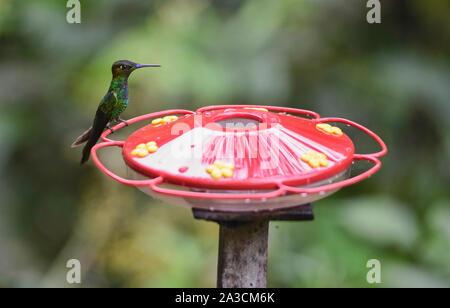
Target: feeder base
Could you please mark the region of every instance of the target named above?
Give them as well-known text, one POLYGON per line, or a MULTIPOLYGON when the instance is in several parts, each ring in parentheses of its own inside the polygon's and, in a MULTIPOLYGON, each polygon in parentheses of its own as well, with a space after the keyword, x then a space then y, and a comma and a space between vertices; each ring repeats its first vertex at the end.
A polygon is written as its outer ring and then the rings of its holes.
POLYGON ((259 220, 278 221, 310 221, 314 220, 314 217, 312 204, 305 204, 300 206, 270 211, 250 212, 237 212, 215 211, 211 211, 206 209, 194 208, 192 210, 194 218, 204 220, 211 221, 219 223, 238 224, 259 220))

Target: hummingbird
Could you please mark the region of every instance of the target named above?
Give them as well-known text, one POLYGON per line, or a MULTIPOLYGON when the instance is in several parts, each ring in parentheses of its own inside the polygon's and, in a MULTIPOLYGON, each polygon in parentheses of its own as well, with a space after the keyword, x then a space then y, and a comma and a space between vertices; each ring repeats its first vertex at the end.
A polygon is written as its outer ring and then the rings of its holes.
POLYGON ((125 110, 128 105, 129 100, 128 89, 128 78, 131 73, 138 68, 151 67, 161 67, 157 64, 140 64, 127 60, 118 60, 112 64, 112 80, 109 88, 106 94, 101 101, 96 112, 93 125, 75 140, 71 147, 77 147, 85 143, 80 164, 85 163, 89 158, 91 149, 97 142, 104 130, 107 128, 114 132, 109 123, 114 120, 117 123, 123 122, 128 126, 128 122, 120 118, 120 114, 125 110))

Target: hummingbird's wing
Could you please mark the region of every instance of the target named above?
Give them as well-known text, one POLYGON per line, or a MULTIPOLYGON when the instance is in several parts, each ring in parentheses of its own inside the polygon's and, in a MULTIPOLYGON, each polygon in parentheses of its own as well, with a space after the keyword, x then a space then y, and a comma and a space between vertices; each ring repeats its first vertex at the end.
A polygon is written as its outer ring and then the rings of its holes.
POLYGON ((111 120, 115 105, 116 105, 117 97, 113 91, 109 90, 103 98, 100 103, 97 110, 92 127, 90 128, 79 137, 75 141, 72 145, 73 148, 86 142, 83 152, 81 163, 82 164, 89 159, 90 153, 91 148, 95 145, 101 134, 111 120))
POLYGON ((112 119, 112 115, 116 106, 117 100, 118 100, 117 95, 113 90, 109 90, 105 95, 101 101, 98 108, 100 110, 107 116, 110 117, 110 121, 112 119))
POLYGON ((110 117, 103 112, 100 108, 98 108, 96 114, 91 132, 90 131, 89 137, 85 146, 84 146, 82 155, 81 164, 82 164, 87 161, 90 155, 90 151, 91 149, 97 142, 107 125, 110 120, 110 117))
MULTIPOLYGON (((97 111, 101 110, 106 116, 112 114, 114 105, 115 105, 115 101, 117 100, 117 97, 113 91, 109 90, 103 98, 100 103, 97 111)), ((87 142, 92 134, 93 127, 92 125, 89 129, 84 132, 72 143, 71 147, 74 148, 79 146, 87 142)), ((98 117, 98 115, 95 116, 98 117)))

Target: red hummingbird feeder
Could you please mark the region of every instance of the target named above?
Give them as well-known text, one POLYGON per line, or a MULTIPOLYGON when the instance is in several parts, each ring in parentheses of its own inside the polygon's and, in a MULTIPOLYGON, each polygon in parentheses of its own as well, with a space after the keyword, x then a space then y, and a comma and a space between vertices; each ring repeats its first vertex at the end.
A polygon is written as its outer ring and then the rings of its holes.
MULTIPOLYGON (((282 107, 229 105, 205 107, 194 112, 185 110, 171 110, 148 114, 129 120, 128 124, 153 119, 153 123, 136 131, 125 141, 114 141, 107 138, 111 131, 104 131, 101 142, 92 149, 93 160, 102 171, 122 184, 138 187, 145 192, 159 199, 186 206, 231 211, 256 211, 289 207, 312 202, 325 197, 343 187, 359 182, 376 172, 382 166, 378 158, 388 152, 384 142, 373 132, 359 124, 340 118, 321 118, 316 112, 282 107), (370 154, 355 154, 353 141, 340 129, 327 123, 338 122, 356 127, 375 139, 381 147, 381 152, 370 154), (116 146, 123 147, 123 158, 133 180, 124 179, 112 173, 100 161, 96 153, 99 148, 116 146), (374 167, 355 177, 349 178, 352 161, 367 160, 374 163, 374 167), (138 153, 139 145, 143 151, 138 153)), ((125 124, 119 123, 113 129, 120 129, 125 124)))
MULTIPOLYGON (((346 186, 354 184, 365 179, 376 172, 382 166, 379 158, 387 153, 386 145, 377 135, 360 124, 341 118, 322 118, 313 111, 281 107, 245 105, 206 106, 194 112, 185 110, 170 110, 148 114, 131 119, 128 123, 152 120, 149 124, 132 133, 126 141, 117 141, 109 139, 110 130, 105 131, 101 137, 103 141, 92 148, 92 158, 101 171, 123 184, 137 187, 149 195, 167 202, 190 207, 197 210, 228 213, 228 218, 235 219, 241 214, 252 213, 252 222, 265 217, 268 226, 268 218, 263 213, 281 211, 309 204, 325 197, 346 186), (342 123, 355 127, 372 137, 381 147, 380 152, 368 154, 356 154, 353 142, 340 128, 329 123, 342 123), (124 179, 107 169, 96 154, 98 149, 111 146, 123 147, 122 155, 131 179, 124 179), (361 160, 369 161, 374 165, 365 172, 352 177, 350 172, 352 163, 361 160)), ((260 284, 255 277, 238 282, 219 282, 218 286, 265 286, 265 275, 260 284)), ((120 123, 112 129, 121 129, 126 123, 120 123)), ((235 266, 232 271, 244 271, 235 266)), ((222 221, 225 219, 217 218, 210 220, 222 221)), ((228 270, 219 268, 219 273, 228 270)), ((267 238, 263 244, 267 249, 267 238)))

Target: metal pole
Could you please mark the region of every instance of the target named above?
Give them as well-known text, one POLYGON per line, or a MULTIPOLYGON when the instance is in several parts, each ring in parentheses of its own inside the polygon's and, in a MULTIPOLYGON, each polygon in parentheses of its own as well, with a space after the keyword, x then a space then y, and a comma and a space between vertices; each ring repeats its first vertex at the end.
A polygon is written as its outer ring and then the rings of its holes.
POLYGON ((261 220, 247 223, 228 223, 220 222, 219 241, 218 264, 217 287, 222 288, 265 288, 267 279, 267 260, 268 238, 269 220, 261 220))

